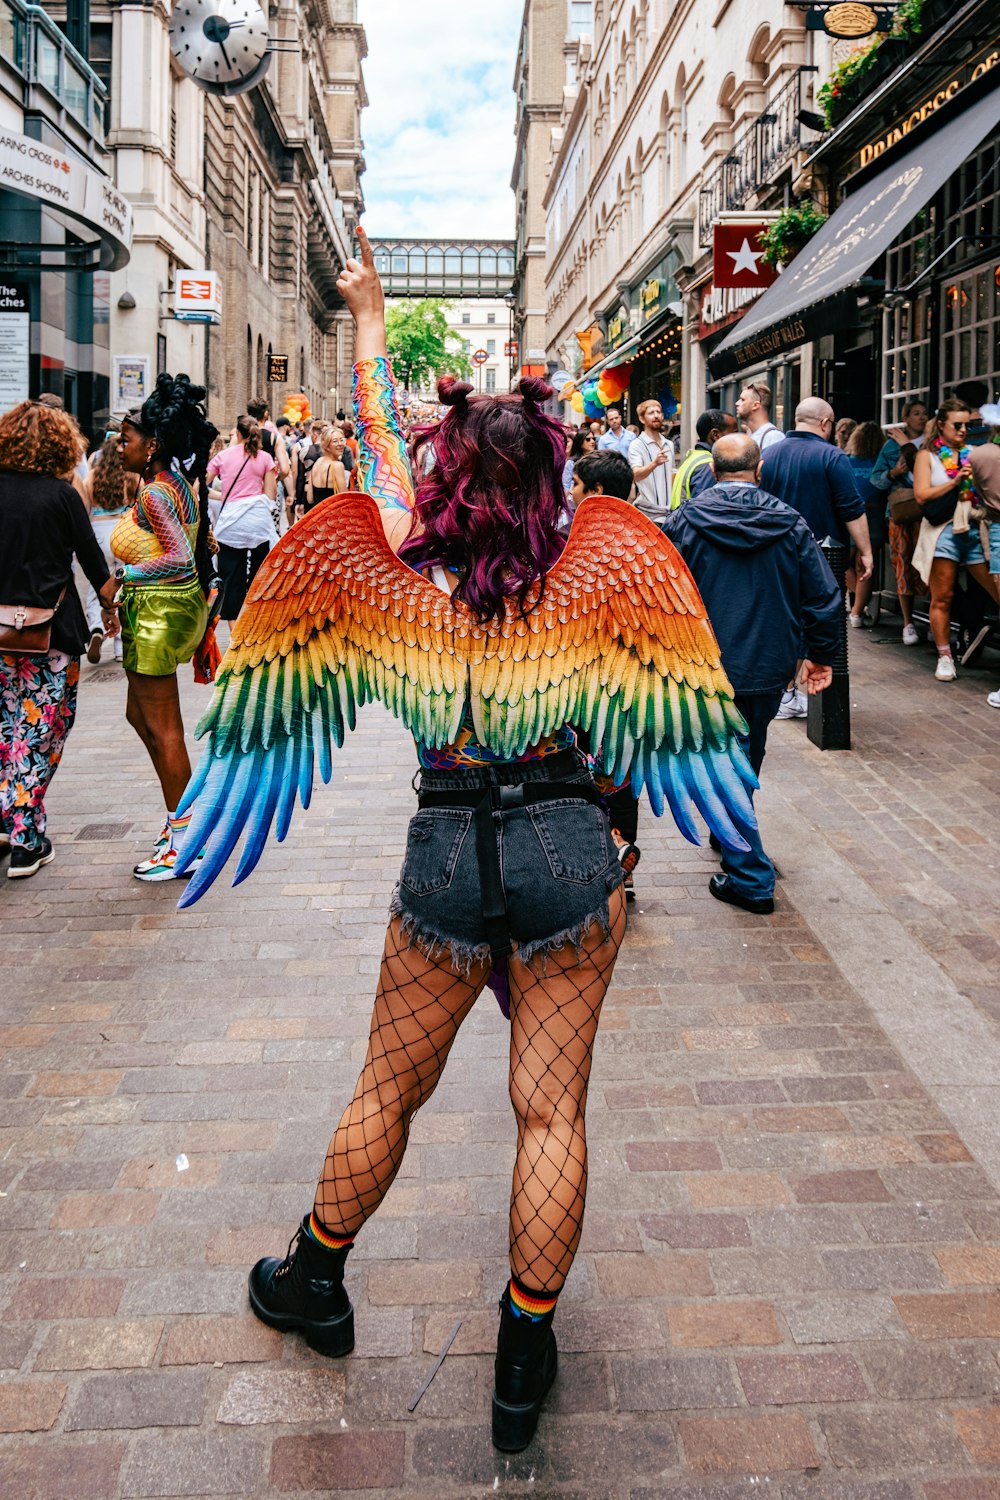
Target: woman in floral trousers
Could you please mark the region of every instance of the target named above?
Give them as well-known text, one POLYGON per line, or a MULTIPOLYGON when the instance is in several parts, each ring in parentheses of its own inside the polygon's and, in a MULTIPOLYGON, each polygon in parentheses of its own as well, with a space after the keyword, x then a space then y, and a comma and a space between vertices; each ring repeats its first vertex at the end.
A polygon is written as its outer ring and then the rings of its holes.
POLYGON ((73 576, 74 553, 102 603, 105 630, 117 631, 113 602, 116 589, 80 496, 62 476, 72 472, 80 455, 80 436, 72 419, 64 412, 26 401, 0 417, 0 601, 5 620, 20 606, 54 610, 48 652, 18 651, 18 628, 9 631, 0 651, 0 848, 9 848, 8 880, 32 876, 55 855, 46 831, 45 797, 75 717, 80 659, 88 634, 73 576))
POLYGON ((55 651, 42 656, 0 656, 0 810, 6 835, 12 847, 41 846, 46 827, 44 796, 61 759, 63 748, 75 718, 80 659, 55 651))

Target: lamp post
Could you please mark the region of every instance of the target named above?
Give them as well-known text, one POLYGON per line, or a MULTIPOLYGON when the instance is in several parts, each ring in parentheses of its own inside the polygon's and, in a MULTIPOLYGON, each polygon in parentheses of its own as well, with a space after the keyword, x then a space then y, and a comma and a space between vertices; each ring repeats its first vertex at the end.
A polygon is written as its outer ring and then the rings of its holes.
POLYGON ((515 367, 513 321, 514 309, 517 303, 517 296, 513 286, 505 295, 503 299, 509 314, 509 327, 508 348, 509 370, 508 389, 513 390, 515 367))

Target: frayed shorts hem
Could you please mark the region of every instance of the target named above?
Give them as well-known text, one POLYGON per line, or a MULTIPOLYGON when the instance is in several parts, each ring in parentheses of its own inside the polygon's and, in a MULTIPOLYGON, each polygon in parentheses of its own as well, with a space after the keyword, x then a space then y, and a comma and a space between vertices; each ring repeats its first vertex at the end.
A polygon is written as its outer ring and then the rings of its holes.
MULTIPOLYGON (((422 918, 406 908, 398 885, 390 902, 389 918, 398 918, 408 947, 416 949, 435 962, 445 958, 454 971, 466 976, 478 965, 490 962, 491 952, 489 943, 472 944, 453 937, 431 926, 422 918)), ((607 893, 599 906, 570 925, 543 938, 521 943, 513 937, 510 956, 526 964, 539 959, 541 974, 546 972, 548 957, 568 945, 575 947, 577 959, 582 959, 584 940, 595 923, 599 926, 604 943, 611 939, 610 896, 623 882, 624 877, 620 869, 607 872, 607 893)))

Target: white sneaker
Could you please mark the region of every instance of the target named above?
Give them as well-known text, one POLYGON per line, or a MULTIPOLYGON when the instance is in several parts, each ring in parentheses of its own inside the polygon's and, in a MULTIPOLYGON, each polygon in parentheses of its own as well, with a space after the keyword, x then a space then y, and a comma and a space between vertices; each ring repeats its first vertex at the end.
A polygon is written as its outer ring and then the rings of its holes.
POLYGON ((988 695, 986 700, 988 705, 993 708, 1000 709, 1000 689, 999 689, 988 695))
POLYGON ((903 626, 902 635, 902 643, 906 646, 912 646, 919 645, 920 639, 916 628, 911 624, 907 624, 903 626))
POLYGON ((848 624, 851 628, 858 629, 863 628, 863 617, 852 612, 848 614, 848 624))
POLYGON ((957 677, 957 672, 954 660, 951 655, 940 655, 938 660, 935 672, 936 679, 940 681, 954 681, 957 677))
POLYGON ((776 718, 780 720, 795 719, 802 719, 808 717, 808 701, 806 693, 789 689, 783 694, 776 718))

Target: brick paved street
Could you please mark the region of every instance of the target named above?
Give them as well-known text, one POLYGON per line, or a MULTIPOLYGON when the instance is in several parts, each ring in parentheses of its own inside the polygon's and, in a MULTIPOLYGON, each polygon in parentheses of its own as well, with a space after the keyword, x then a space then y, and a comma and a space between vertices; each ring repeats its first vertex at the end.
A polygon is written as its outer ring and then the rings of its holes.
MULTIPOLYGON (((336 762, 334 782, 238 892, 221 886, 190 913, 175 912, 176 888, 139 886, 129 875, 162 821, 151 773, 122 717, 124 690, 115 667, 84 668, 80 718, 49 802, 58 860, 35 878, 0 890, 2 1057, 0 1086, 0 1493, 13 1499, 344 1494, 446 1500, 495 1494, 618 1500, 1000 1500, 1000 913, 997 715, 984 705, 997 666, 939 686, 926 651, 903 651, 886 630, 853 642, 856 754, 819 754, 798 722, 774 725, 760 806, 766 841, 784 876, 773 918, 744 916, 707 896, 713 859, 644 815, 638 901, 598 1041, 589 1115, 591 1186, 583 1246, 557 1313, 563 1369, 533 1446, 515 1459, 495 1455, 488 1436, 497 1297, 504 1281, 512 1125, 505 1089, 505 1026, 489 994, 472 1013, 435 1098, 416 1120, 403 1172, 348 1262, 359 1346, 344 1362, 324 1361, 254 1321, 245 1302, 245 1270, 261 1252, 282 1252, 311 1195, 331 1125, 361 1062, 387 904, 412 803, 410 747, 376 710, 336 762), (457 1319, 459 1336, 414 1415, 407 1410, 457 1319)), ((189 724, 206 696, 185 674, 189 724)))

